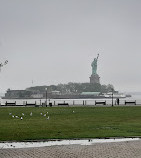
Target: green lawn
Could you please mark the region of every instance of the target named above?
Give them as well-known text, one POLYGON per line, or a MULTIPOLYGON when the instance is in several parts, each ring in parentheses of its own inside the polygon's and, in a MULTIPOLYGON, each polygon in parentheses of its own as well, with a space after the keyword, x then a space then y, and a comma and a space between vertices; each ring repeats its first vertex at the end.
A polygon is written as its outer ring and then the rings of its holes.
POLYGON ((19 140, 54 139, 85 138, 108 137, 141 136, 141 107, 50 107, 44 108, 42 107, 38 108, 32 107, 34 108, 26 107, 12 107, 14 108, 6 107, 0 107, 0 141, 11 140, 19 140), (23 120, 21 120, 16 118, 12 118, 12 115, 9 115, 10 112, 14 115, 23 116, 20 114, 24 113, 23 120), (41 116, 40 112, 41 113, 45 113, 48 112, 49 120, 45 119, 48 117, 41 116), (30 116, 30 112, 34 113, 30 116))

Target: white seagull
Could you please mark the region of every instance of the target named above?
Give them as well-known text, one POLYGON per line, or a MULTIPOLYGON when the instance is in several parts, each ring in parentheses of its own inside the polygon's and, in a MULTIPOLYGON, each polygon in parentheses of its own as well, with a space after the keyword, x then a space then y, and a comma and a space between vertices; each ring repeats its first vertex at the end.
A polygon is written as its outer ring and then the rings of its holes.
POLYGON ((48 115, 47 120, 49 120, 49 116, 48 115))

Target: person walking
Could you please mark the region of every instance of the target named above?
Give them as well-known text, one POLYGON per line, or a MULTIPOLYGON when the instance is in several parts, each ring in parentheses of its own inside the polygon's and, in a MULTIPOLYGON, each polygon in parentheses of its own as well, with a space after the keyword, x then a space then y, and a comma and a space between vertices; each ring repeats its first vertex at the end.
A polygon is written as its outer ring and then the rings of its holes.
POLYGON ((119 98, 117 98, 116 101, 117 101, 117 105, 119 105, 119 98))

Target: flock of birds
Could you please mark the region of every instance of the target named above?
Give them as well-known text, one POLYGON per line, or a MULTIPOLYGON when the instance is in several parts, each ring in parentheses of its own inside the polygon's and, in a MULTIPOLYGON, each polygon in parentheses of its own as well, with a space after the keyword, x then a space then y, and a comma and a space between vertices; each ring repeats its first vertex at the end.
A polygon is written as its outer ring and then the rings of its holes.
POLYGON ((41 113, 39 114, 45 117, 47 117, 46 119, 49 120, 49 116, 47 118, 48 113, 47 111, 45 114, 41 113))
MULTIPOLYGON (((15 118, 23 120, 23 119, 25 115, 23 112, 19 117, 18 115, 14 115, 11 113, 8 114, 11 116, 13 117, 11 118, 15 118), (21 117, 21 115, 22 115, 22 116, 21 117)), ((51 118, 48 116, 48 112, 44 113, 40 113, 40 115, 46 117, 47 121, 48 120, 51 118)), ((29 115, 31 118, 33 115, 32 111, 29 115)))
MULTIPOLYGON (((23 120, 23 119, 25 115, 23 112, 19 117, 18 115, 14 115, 11 113, 8 114, 11 116, 13 117, 11 118, 15 118, 23 120), (21 117, 21 115, 22 115, 22 116, 21 117)), ((46 117, 46 120, 49 120, 50 118, 48 114, 48 112, 44 113, 40 113, 41 116, 46 117)), ((29 115, 30 115, 31 118, 33 115, 32 111, 29 115)), ((71 111, 74 113, 75 113, 75 111, 71 111)))

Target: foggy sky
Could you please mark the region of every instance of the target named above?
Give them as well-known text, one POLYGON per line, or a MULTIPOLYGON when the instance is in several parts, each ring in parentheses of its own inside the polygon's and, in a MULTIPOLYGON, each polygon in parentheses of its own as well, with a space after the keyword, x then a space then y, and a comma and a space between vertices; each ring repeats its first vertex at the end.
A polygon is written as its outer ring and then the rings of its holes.
POLYGON ((12 89, 24 89, 31 86, 42 85, 47 85, 72 82, 89 82, 89 78, 91 74, 91 63, 98 53, 100 54, 98 64, 98 69, 97 71, 100 77, 101 84, 114 84, 115 89, 123 92, 128 91, 141 91, 141 70, 140 72, 141 63, 141 1, 137 0, 58 0, 0 0, 0 62, 9 61, 8 65, 2 68, 0 75, 0 92, 3 92, 9 88, 12 89))

